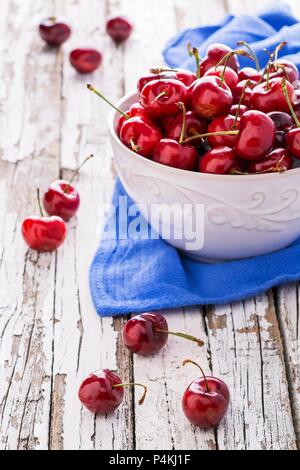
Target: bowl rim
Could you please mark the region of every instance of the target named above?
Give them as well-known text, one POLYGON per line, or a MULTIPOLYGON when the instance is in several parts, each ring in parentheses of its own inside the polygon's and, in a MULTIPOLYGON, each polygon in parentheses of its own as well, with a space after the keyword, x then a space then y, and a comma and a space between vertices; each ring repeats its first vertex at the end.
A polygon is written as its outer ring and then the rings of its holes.
MULTIPOLYGON (((194 171, 184 170, 163 165, 152 160, 144 157, 136 153, 126 146, 123 143, 120 139, 115 130, 115 124, 114 126, 116 115, 118 114, 116 110, 112 110, 108 118, 108 127, 110 135, 117 144, 119 146, 126 150, 130 158, 134 158, 138 161, 146 163, 156 169, 163 166, 165 171, 168 170, 171 174, 182 175, 189 175, 200 179, 201 178, 223 180, 228 181, 232 179, 236 180, 251 181, 259 179, 261 180, 266 179, 270 180, 271 179, 280 178, 284 175, 300 175, 300 167, 298 168, 291 169, 281 173, 279 172, 259 174, 235 175, 222 175, 218 174, 202 173, 194 171)), ((138 92, 132 92, 125 95, 117 102, 116 107, 122 109, 124 104, 136 97, 136 101, 138 101, 138 92)))

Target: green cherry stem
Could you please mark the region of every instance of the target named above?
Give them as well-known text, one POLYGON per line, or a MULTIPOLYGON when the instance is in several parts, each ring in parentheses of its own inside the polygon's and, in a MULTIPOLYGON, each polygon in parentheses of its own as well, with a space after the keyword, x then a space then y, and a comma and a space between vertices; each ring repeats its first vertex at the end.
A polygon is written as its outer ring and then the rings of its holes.
POLYGON ((245 94, 247 88, 251 83, 250 79, 249 81, 248 79, 244 86, 242 91, 241 96, 239 101, 237 110, 235 116, 234 122, 232 128, 232 129, 236 129, 238 119, 240 110, 245 94))
POLYGON ((211 136, 217 136, 234 135, 238 135, 240 131, 236 130, 232 130, 230 131, 222 131, 210 133, 201 134, 197 134, 193 136, 186 139, 182 142, 183 144, 191 142, 198 139, 205 138, 211 136))
POLYGON ((88 161, 93 158, 94 158, 94 156, 93 154, 89 156, 85 158, 85 159, 82 163, 75 171, 69 181, 67 185, 64 190, 64 193, 68 193, 72 184, 74 180, 77 176, 79 173, 81 169, 85 164, 88 161))
POLYGON ((182 115, 183 119, 181 132, 179 140, 179 143, 182 144, 185 138, 186 134, 186 108, 183 102, 178 102, 177 105, 182 111, 182 115))
POLYGON ((255 62, 257 71, 260 72, 260 65, 256 54, 249 44, 247 42, 243 41, 238 41, 237 44, 238 46, 242 46, 246 47, 253 58, 253 59, 255 62))
POLYGON ((300 122, 295 112, 289 96, 288 91, 286 84, 286 78, 282 78, 281 84, 283 92, 291 114, 294 120, 297 127, 300 128, 300 122))
POLYGON ((89 83, 87 86, 88 89, 99 97, 103 100, 119 113, 127 120, 131 117, 119 108, 117 107, 110 101, 101 93, 91 85, 89 83))
POLYGON ((159 332, 168 334, 183 338, 197 343, 198 345, 198 346, 202 347, 204 344, 204 342, 198 338, 194 337, 194 336, 183 333, 177 332, 173 332, 168 330, 158 329, 160 328, 155 328, 156 331, 159 332))
POLYGON ((172 72, 176 73, 178 70, 176 69, 164 67, 159 67, 157 68, 152 68, 148 71, 153 74, 158 75, 164 72, 172 72))
POLYGON ((188 53, 190 57, 194 57, 196 62, 196 77, 197 79, 201 78, 200 63, 201 65, 201 57, 200 57, 198 49, 196 47, 192 47, 190 42, 189 44, 188 42, 187 47, 188 53))
POLYGON ((37 188, 37 197, 38 205, 41 217, 44 217, 44 215, 41 203, 40 194, 40 190, 41 189, 37 188))
POLYGON ((207 379, 206 374, 205 374, 203 369, 201 368, 199 364, 198 365, 195 361, 188 359, 187 359, 182 362, 182 366, 185 366, 187 364, 192 364, 199 368, 201 372, 205 382, 206 387, 206 391, 209 393, 210 392, 210 388, 209 388, 207 379))
POLYGON ((148 390, 146 386, 142 384, 138 383, 123 383, 119 384, 116 384, 112 386, 112 388, 116 388, 131 387, 138 386, 143 388, 144 390, 144 392, 142 396, 139 400, 139 405, 141 405, 144 403, 146 396, 148 390))

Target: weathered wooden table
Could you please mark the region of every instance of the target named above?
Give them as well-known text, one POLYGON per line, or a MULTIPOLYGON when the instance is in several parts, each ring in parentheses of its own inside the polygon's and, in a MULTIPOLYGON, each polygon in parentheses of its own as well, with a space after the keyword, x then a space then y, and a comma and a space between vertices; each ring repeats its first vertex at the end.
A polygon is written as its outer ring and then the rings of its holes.
MULTIPOLYGON (((170 313, 168 319, 172 328, 198 334, 205 342, 205 349, 171 337, 168 346, 161 355, 150 360, 131 356, 121 345, 120 332, 124 319, 98 318, 92 305, 88 285, 88 268, 99 241, 103 216, 100 206, 110 202, 114 181, 106 124, 109 109, 85 89, 87 78, 76 75, 68 61, 68 50, 73 46, 89 42, 99 47, 104 53, 104 65, 90 80, 114 100, 134 88, 137 77, 151 66, 162 63, 160 51, 170 36, 185 27, 215 22, 228 11, 236 13, 254 11, 263 1, 198 0, 2 0, 0 7, 0 224, 1 228, 0 279, 0 449, 296 449, 300 444, 299 285, 289 285, 245 302, 219 307, 183 309, 170 313), (66 244, 57 253, 40 255, 27 249, 20 235, 20 225, 23 218, 36 212, 36 187, 46 188, 47 184, 59 176, 67 177, 89 152, 96 152, 96 158, 83 169, 77 185, 83 197, 79 218, 71 223, 66 244), (208 370, 224 379, 232 391, 231 405, 227 418, 216 432, 193 429, 184 419, 181 409, 181 393, 198 372, 192 368, 180 368, 180 362, 187 357, 196 358, 208 370), (136 396, 126 393, 126 400, 117 413, 107 418, 95 418, 80 406, 77 396, 78 385, 87 374, 102 367, 119 369, 124 380, 136 380, 149 384, 150 391, 144 407, 138 406, 136 396), (75 26, 72 38, 59 52, 46 49, 38 36, 36 27, 42 17, 63 12, 75 26), (105 33, 105 19, 109 14, 124 11, 137 25, 132 39, 123 47, 115 48, 105 33)), ((300 15, 299 1, 290 2, 300 15)))

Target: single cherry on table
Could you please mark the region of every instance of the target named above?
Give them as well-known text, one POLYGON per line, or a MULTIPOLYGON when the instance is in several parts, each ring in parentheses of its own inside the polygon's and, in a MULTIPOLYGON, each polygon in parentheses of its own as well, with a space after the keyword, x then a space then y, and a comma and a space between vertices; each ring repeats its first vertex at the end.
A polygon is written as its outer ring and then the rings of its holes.
POLYGON ((133 317, 125 323, 122 332, 123 344, 134 353, 145 356, 150 356, 157 353, 166 345, 169 334, 184 338, 196 342, 199 346, 203 346, 203 341, 190 335, 182 333, 169 331, 167 321, 164 316, 156 312, 148 312, 133 317))
POLYGON ((109 414, 115 411, 119 407, 123 400, 124 396, 124 387, 140 386, 145 390, 139 402, 141 406, 144 402, 148 388, 144 385, 136 383, 123 383, 118 375, 114 372, 108 369, 104 369, 90 374, 82 383, 79 389, 78 396, 82 404, 93 414, 109 414))
POLYGON ((52 16, 52 17, 47 18, 40 23, 39 28, 40 36, 49 46, 54 47, 59 47, 69 39, 71 35, 71 27, 67 23, 64 18, 52 16))
POLYGON ((71 65, 75 68, 75 70, 81 74, 88 74, 92 73, 99 68, 102 61, 102 54, 97 50, 93 48, 78 48, 71 51, 70 56, 69 55, 71 65))
POLYGON ((201 371, 202 377, 195 380, 188 386, 184 393, 182 400, 182 405, 183 411, 187 419, 195 426, 204 429, 215 427, 219 425, 227 412, 230 400, 230 393, 226 384, 221 380, 215 377, 210 376, 206 376, 201 367, 195 362, 189 359, 183 361, 183 365, 190 363, 198 367, 201 371))
POLYGON ((124 16, 119 15, 117 16, 113 16, 109 18, 106 25, 106 29, 107 33, 111 38, 114 41, 119 44, 127 40, 131 35, 133 31, 133 25, 129 19, 124 16))
POLYGON ((30 248, 39 252, 50 252, 55 250, 61 246, 66 238, 67 230, 66 224, 62 218, 57 216, 45 217, 42 210, 40 199, 40 193, 38 189, 37 196, 40 212, 40 216, 34 216, 26 218, 23 222, 22 227, 22 234, 25 241, 30 248))

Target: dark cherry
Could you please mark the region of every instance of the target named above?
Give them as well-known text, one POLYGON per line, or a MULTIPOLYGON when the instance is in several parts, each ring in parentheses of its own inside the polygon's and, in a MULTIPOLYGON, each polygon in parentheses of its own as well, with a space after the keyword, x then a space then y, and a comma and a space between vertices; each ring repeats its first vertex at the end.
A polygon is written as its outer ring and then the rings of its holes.
POLYGON ((127 119, 123 124, 120 131, 120 138, 123 143, 132 150, 137 153, 145 157, 152 157, 153 152, 156 146, 163 137, 160 129, 152 122, 146 120, 141 117, 137 116, 132 118, 127 119))
POLYGON ((279 172, 283 172, 288 170, 293 167, 293 159, 285 148, 276 148, 271 152, 261 161, 249 162, 248 167, 248 173, 262 173, 279 172))
POLYGON ((222 83, 220 78, 211 76, 209 77, 204 77, 196 81, 192 93, 192 104, 194 109, 198 115, 207 119, 212 119, 220 115, 228 113, 233 103, 232 93, 229 87, 224 83, 222 83))
POLYGON ((153 81, 146 84, 143 89, 140 96, 140 101, 144 108, 152 115, 156 117, 168 116, 171 115, 178 114, 178 103, 180 102, 187 103, 187 87, 180 81, 173 79, 162 79, 153 81))
MULTIPOLYGON (((206 72, 213 67, 215 67, 228 53, 232 52, 232 49, 224 44, 213 44, 208 47, 206 56, 202 62, 201 60, 200 69, 200 76, 203 77, 206 72)), ((239 64, 238 60, 236 56, 232 56, 228 62, 228 66, 237 72, 239 69, 239 64)))
POLYGON ((238 73, 238 75, 239 81, 250 80, 255 82, 258 83, 261 79, 262 74, 255 69, 251 67, 243 67, 238 73))
POLYGON ((100 52, 95 49, 89 48, 77 48, 70 53, 70 64, 74 67, 76 71, 82 74, 89 74, 93 72, 98 69, 102 61, 102 56, 100 52))
POLYGON ((164 138, 159 141, 155 147, 153 154, 153 160, 158 163, 180 169, 185 170, 193 170, 197 167, 198 155, 196 148, 191 144, 182 144, 177 141, 172 139, 164 138))
MULTIPOLYGON (((199 117, 194 111, 188 111, 186 114, 186 129, 185 133, 184 138, 188 138, 196 134, 202 134, 206 132, 207 128, 207 121, 203 118, 199 117)), ((183 123, 183 117, 180 113, 179 115, 175 117, 170 119, 165 125, 165 133, 167 138, 179 141, 181 134, 183 123)), ((203 141, 202 139, 193 142, 194 145, 198 145, 203 141)))
POLYGON ((133 317, 125 323, 122 333, 124 345, 134 353, 145 356, 153 355, 159 352, 164 347, 167 342, 169 334, 185 338, 195 342, 199 345, 203 347, 203 342, 195 337, 181 333, 169 332, 167 322, 164 316, 156 312, 150 312, 149 313, 145 313, 133 317))
POLYGON ((216 76, 220 78, 221 78, 224 72, 224 78, 225 82, 232 91, 235 88, 239 81, 238 75, 237 74, 234 70, 229 67, 226 67, 223 65, 220 66, 211 68, 207 71, 204 76, 216 76))
POLYGON ((244 94, 241 105, 242 104, 247 107, 250 108, 252 91, 257 85, 258 84, 254 81, 250 79, 251 80, 244 80, 238 83, 232 92, 234 104, 238 104, 240 102, 240 98, 243 91, 244 89, 244 94))
POLYGON ((40 23, 39 27, 39 31, 42 38, 49 46, 55 47, 59 47, 69 39, 71 35, 71 29, 70 27, 63 18, 53 16, 46 19, 40 23))
POLYGON ((216 147, 211 150, 205 154, 202 158, 199 163, 199 172, 203 173, 220 174, 231 174, 235 169, 240 168, 239 161, 234 152, 232 148, 228 147, 216 147))
POLYGON ((114 372, 106 369, 90 374, 82 383, 79 389, 78 396, 82 404, 93 414, 109 414, 115 411, 119 407, 123 400, 124 396, 124 387, 137 385, 144 388, 144 393, 138 404, 143 404, 148 389, 143 384, 122 383, 120 377, 114 372))
POLYGON ((285 142, 285 135, 293 126, 294 122, 292 118, 289 114, 283 112, 277 111, 273 111, 275 112, 268 113, 268 115, 273 121, 275 125, 276 133, 276 144, 280 146, 280 147, 284 146, 285 142))
POLYGON ((201 371, 202 376, 193 381, 184 392, 182 403, 183 412, 192 425, 205 429, 214 427, 220 424, 226 413, 227 412, 230 400, 230 393, 226 383, 215 377, 206 376, 200 366, 192 360, 184 360, 183 365, 191 363, 197 366, 201 371))
POLYGON ((133 29, 133 24, 126 17, 117 15, 119 16, 114 16, 110 18, 107 22, 106 26, 106 30, 108 34, 111 38, 113 40, 118 44, 125 41, 129 38, 132 33, 133 29))
MULTIPOLYGON (((208 133, 220 133, 223 131, 239 130, 239 124, 240 118, 237 118, 229 113, 228 115, 219 116, 210 123, 208 127, 208 133)), ((237 135, 229 135, 223 134, 225 135, 211 135, 207 137, 208 142, 211 147, 223 147, 221 146, 233 148, 235 144, 237 139, 237 135)))
POLYGON ((275 141, 275 127, 274 123, 270 117, 262 112, 253 110, 254 111, 248 111, 240 118, 240 131, 238 135, 235 150, 238 156, 249 161, 255 161, 263 159, 271 150, 273 148, 275 141))
MULTIPOLYGON (((251 108, 267 113, 278 111, 289 112, 289 108, 286 100, 282 90, 282 78, 274 78, 257 86, 253 90, 251 96, 251 108)), ((294 90, 292 85, 287 81, 286 85, 290 99, 293 103, 294 97, 294 90)))

